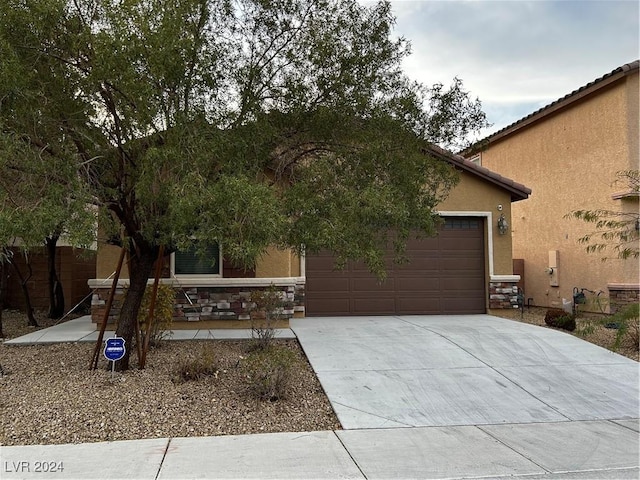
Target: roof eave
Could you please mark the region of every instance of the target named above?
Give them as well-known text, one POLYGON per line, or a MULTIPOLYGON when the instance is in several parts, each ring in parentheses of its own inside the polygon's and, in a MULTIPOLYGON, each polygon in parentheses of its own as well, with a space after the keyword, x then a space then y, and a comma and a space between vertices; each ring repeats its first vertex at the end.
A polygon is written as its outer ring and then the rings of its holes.
POLYGON ((454 154, 434 145, 429 145, 425 150, 429 155, 440 160, 447 162, 455 168, 470 173, 483 179, 509 192, 511 196, 511 202, 515 202, 527 199, 531 193, 531 190, 525 186, 476 164, 466 159, 459 155, 454 154))
POLYGON ((465 156, 482 151, 486 146, 492 143, 497 142, 526 128, 542 120, 567 108, 571 105, 584 99, 592 95, 596 92, 604 89, 620 81, 627 76, 636 72, 639 70, 640 61, 637 60, 624 65, 601 77, 581 87, 576 90, 530 114, 523 118, 480 140, 461 152, 459 153, 465 156))

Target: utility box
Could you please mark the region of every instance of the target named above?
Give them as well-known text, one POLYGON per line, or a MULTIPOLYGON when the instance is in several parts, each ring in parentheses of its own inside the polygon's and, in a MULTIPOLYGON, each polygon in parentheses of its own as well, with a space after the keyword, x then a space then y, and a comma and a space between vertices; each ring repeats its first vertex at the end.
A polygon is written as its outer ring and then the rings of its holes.
POLYGON ((553 287, 559 287, 559 277, 558 273, 559 259, 559 252, 556 250, 550 250, 549 253, 549 259, 547 272, 549 275, 549 285, 553 287))

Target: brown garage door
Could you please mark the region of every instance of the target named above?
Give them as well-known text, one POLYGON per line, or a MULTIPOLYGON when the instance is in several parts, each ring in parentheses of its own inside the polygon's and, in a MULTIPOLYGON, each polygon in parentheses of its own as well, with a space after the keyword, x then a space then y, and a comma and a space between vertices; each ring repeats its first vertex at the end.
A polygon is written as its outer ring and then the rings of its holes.
POLYGON ((410 241, 407 248, 410 263, 399 266, 391 263, 391 255, 387 259, 387 278, 381 285, 361 262, 350 262, 343 271, 334 271, 334 257, 328 254, 310 255, 306 257, 306 288, 305 303, 307 316, 363 315, 388 314, 460 314, 485 313, 485 273, 483 219, 471 217, 447 217, 437 237, 410 241))

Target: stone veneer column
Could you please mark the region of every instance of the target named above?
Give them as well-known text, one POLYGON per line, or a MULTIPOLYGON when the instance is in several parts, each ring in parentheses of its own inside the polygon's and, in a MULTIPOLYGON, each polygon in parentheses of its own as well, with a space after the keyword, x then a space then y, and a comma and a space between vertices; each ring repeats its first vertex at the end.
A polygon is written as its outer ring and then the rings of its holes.
POLYGON ((489 287, 489 309, 505 309, 518 308, 518 288, 515 282, 509 282, 502 281, 498 282, 490 282, 489 287))

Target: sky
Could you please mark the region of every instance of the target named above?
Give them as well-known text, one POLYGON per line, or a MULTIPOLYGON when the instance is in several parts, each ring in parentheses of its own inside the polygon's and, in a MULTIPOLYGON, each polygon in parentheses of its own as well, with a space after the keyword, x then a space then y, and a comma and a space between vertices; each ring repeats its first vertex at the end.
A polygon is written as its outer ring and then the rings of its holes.
POLYGON ((640 58, 639 8, 640 0, 555 0, 507 0, 391 0, 392 9, 397 21, 394 34, 410 40, 412 55, 404 62, 404 68, 409 77, 426 85, 437 83, 450 84, 454 77, 459 77, 473 98, 479 98, 489 121, 494 125, 480 134, 481 139, 619 67, 640 58))

